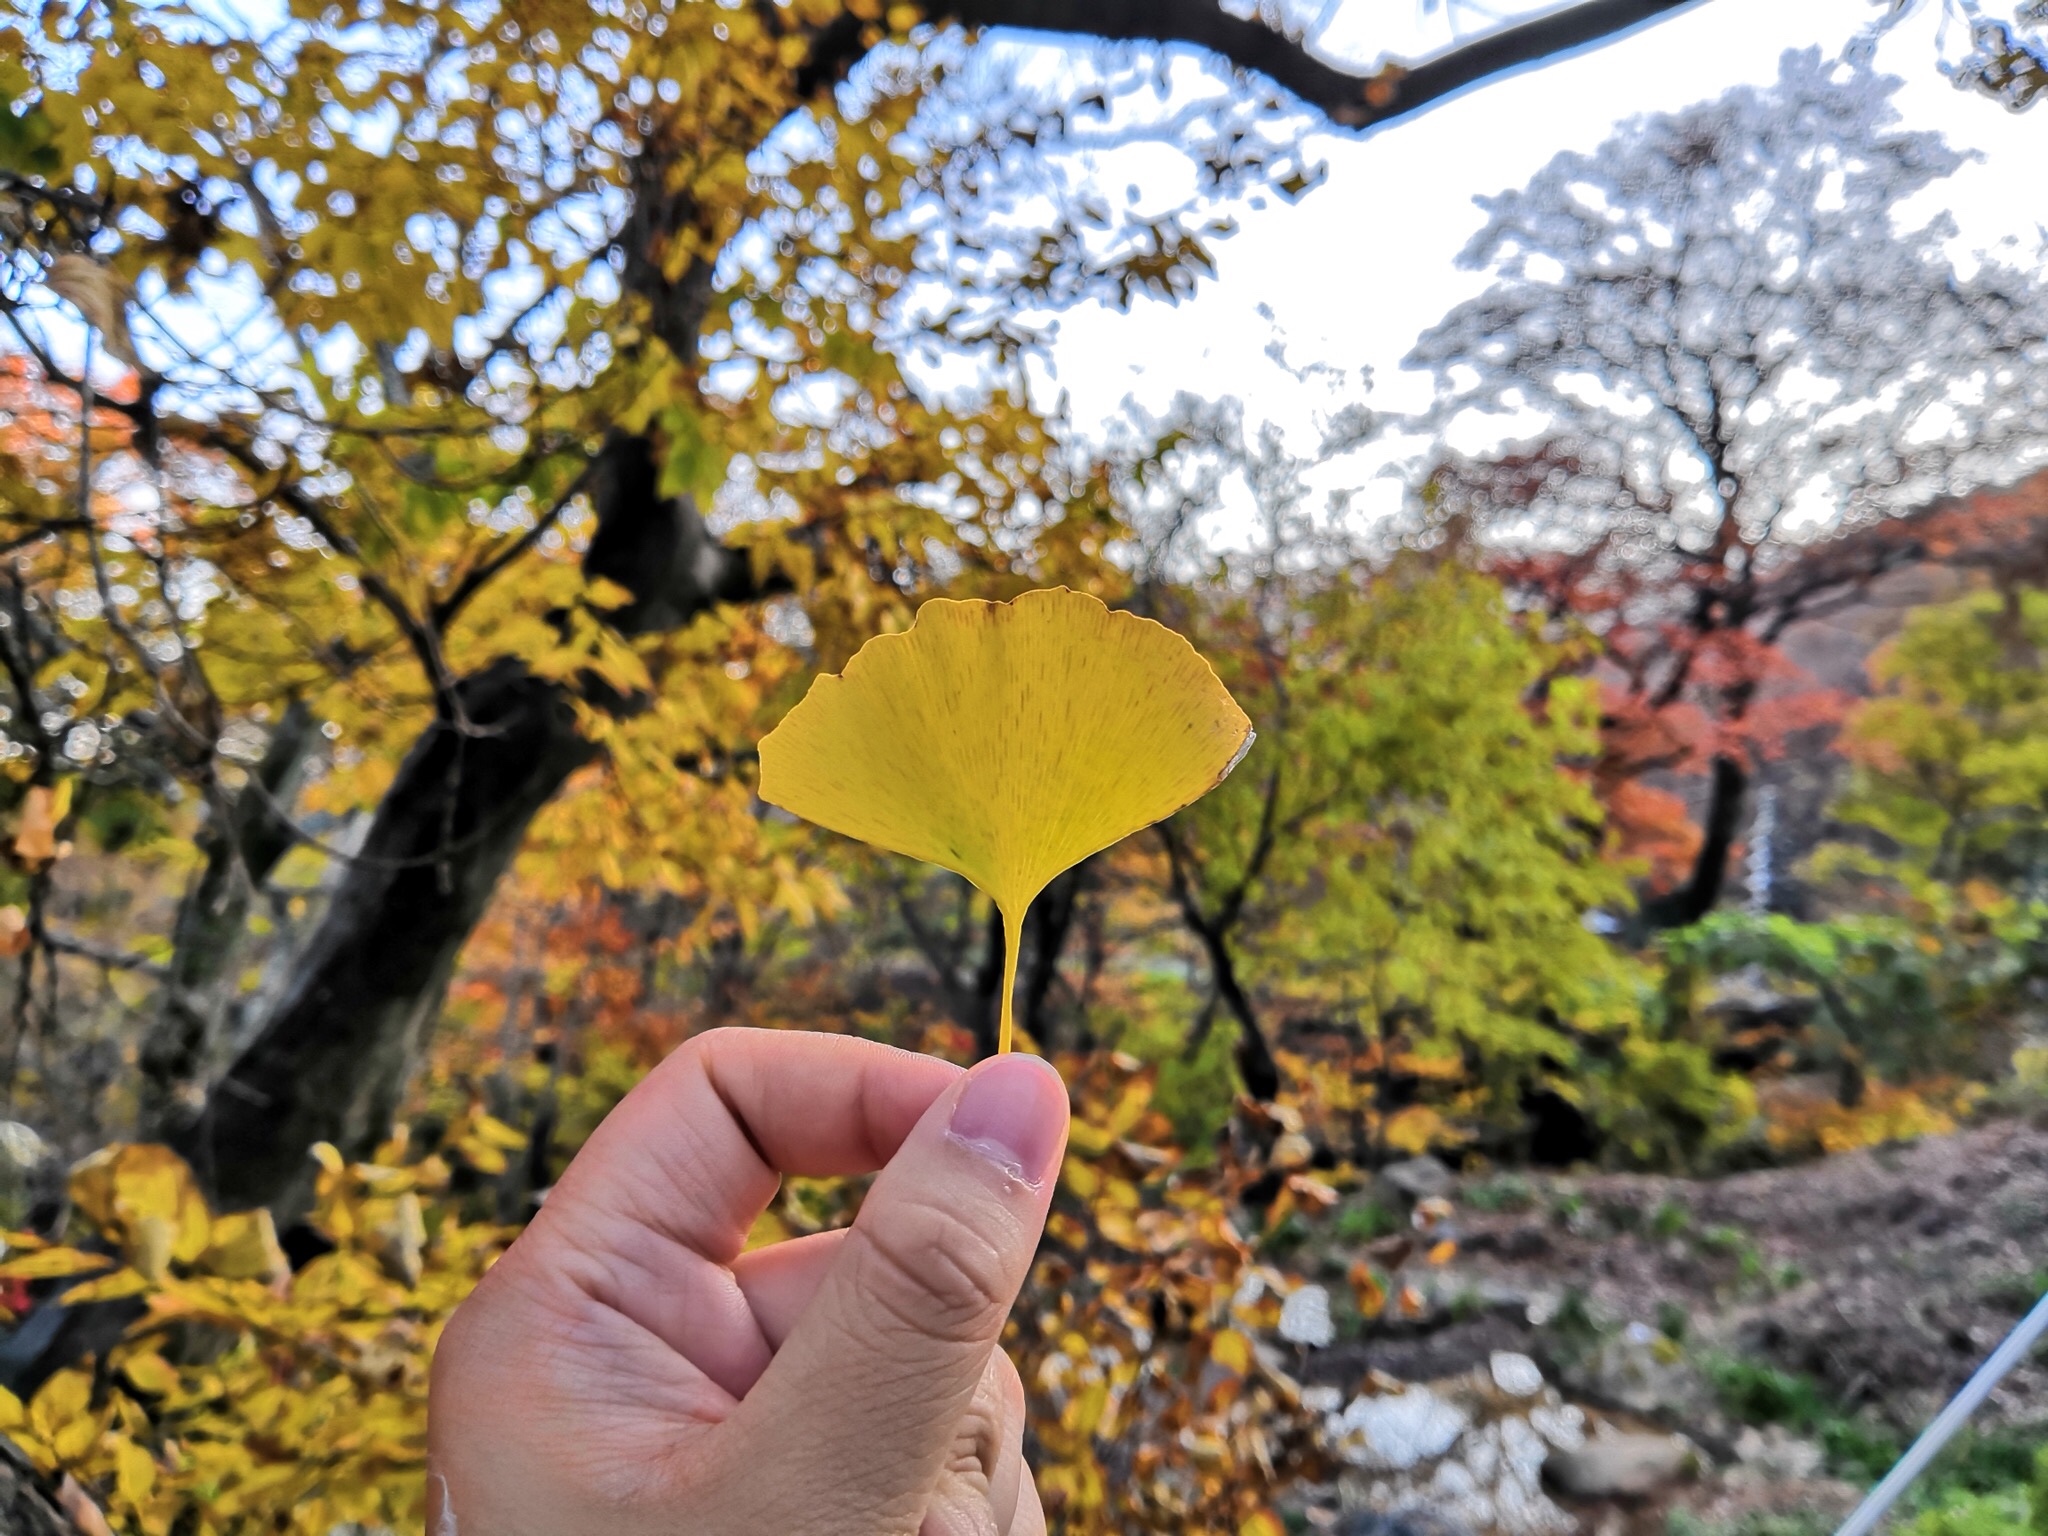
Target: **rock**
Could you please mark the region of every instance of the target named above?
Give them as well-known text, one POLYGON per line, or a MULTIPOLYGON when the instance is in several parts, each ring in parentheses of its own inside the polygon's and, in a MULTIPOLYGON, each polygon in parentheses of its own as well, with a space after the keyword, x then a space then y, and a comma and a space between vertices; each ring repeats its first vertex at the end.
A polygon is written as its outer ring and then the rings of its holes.
POLYGON ((1378 1176, 1380 1183, 1412 1204, 1433 1198, 1447 1198, 1456 1188, 1457 1178, 1451 1169, 1436 1157, 1425 1155, 1392 1163, 1381 1169, 1378 1176))
POLYGON ((1531 1429, 1551 1446, 1561 1450, 1576 1449, 1585 1442, 1585 1414, 1576 1405, 1564 1404, 1556 1406, 1540 1406, 1530 1411, 1527 1421, 1531 1429))
POLYGON ((1819 1444, 1791 1435, 1779 1425, 1772 1425, 1762 1430, 1752 1426, 1744 1428, 1734 1443, 1733 1450, 1745 1481, 1804 1481, 1818 1476, 1825 1461, 1825 1451, 1819 1444))
POLYGON ((1689 1444, 1675 1436, 1622 1434, 1587 1442, 1576 1450, 1551 1452, 1544 1465, 1544 1478, 1559 1491, 1579 1499, 1641 1498, 1697 1469, 1697 1454, 1689 1444))
POLYGON ((1278 1326, 1279 1335, 1289 1343, 1308 1348, 1325 1348, 1334 1341, 1335 1333, 1328 1291, 1320 1285, 1306 1283, 1287 1296, 1283 1304, 1278 1326))
POLYGON ((1334 1529, 1334 1536, 1466 1536, 1466 1530, 1433 1511, 1418 1508, 1394 1512, 1356 1510, 1342 1517, 1334 1529))
POLYGON ((50 1150, 47 1144, 33 1128, 21 1122, 10 1120, 0 1120, 0 1151, 18 1168, 31 1169, 49 1155, 50 1150))
POLYGON ((1642 1323, 1633 1323, 1604 1341, 1590 1356, 1569 1364, 1562 1372, 1563 1386, 1593 1401, 1642 1416, 1690 1423, 1712 1417, 1715 1399, 1707 1383, 1674 1343, 1642 1323))
POLYGON ((1416 1386, 1395 1394, 1357 1397, 1342 1414, 1329 1420, 1326 1427, 1338 1456, 1354 1465, 1375 1470, 1399 1471, 1444 1454, 1454 1445, 1470 1421, 1463 1410, 1427 1388, 1416 1386))
POLYGON ((1534 1396, 1542 1390, 1545 1382, 1541 1370, 1531 1358, 1523 1354, 1496 1350, 1490 1357, 1489 1370, 1495 1386, 1503 1393, 1511 1397, 1522 1398, 1534 1396))

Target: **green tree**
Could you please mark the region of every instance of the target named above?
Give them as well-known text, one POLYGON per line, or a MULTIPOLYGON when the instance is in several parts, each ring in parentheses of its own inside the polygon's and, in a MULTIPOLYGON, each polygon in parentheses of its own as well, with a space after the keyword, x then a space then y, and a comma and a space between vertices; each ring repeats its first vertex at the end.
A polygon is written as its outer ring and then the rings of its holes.
POLYGON ((1872 858, 1854 858, 1844 849, 1832 856, 1833 867, 1885 876, 1907 885, 1989 880, 2008 890, 2037 894, 2048 875, 2048 648, 2048 591, 2014 586, 1919 609, 1872 661, 1869 674, 1878 692, 1854 710, 1841 737, 1852 775, 1833 812, 1839 820, 1875 835, 1882 851, 1872 858))
MULTIPOLYGON (((1161 828, 1177 895, 1209 957, 1219 998, 1252 1032, 1269 1029, 1259 1011, 1355 1025, 1390 1075, 1397 1060, 1444 1077, 1459 1111, 1512 1128, 1525 1090, 1542 1083, 1588 1099, 1587 1083, 1651 1071, 1668 1051, 1641 1032, 1645 972, 1597 931, 1599 914, 1627 907, 1627 870, 1607 855, 1602 816, 1582 766, 1597 744, 1597 696, 1586 680, 1558 676, 1558 647, 1534 637, 1509 609, 1499 584, 1453 560, 1409 555, 1369 579, 1346 575, 1296 588, 1287 609, 1256 618, 1249 600, 1224 611, 1244 633, 1214 648, 1261 733, 1249 759, 1220 789, 1161 828)), ((1702 1059, 1684 1070, 1709 1121, 1725 1108, 1702 1059)))

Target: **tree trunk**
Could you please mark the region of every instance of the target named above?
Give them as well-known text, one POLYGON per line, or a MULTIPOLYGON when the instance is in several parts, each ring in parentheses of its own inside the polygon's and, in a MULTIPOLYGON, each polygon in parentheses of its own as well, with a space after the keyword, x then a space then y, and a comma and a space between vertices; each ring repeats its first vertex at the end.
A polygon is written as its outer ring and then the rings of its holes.
POLYGON ((307 1150, 323 1140, 359 1156, 385 1136, 434 1020, 458 955, 535 815, 574 770, 593 758, 565 689, 502 660, 456 686, 467 735, 452 720, 437 720, 409 753, 284 993, 259 1033, 210 1094, 204 1114, 177 1142, 215 1197, 230 1207, 268 1204, 296 1214, 310 1193, 313 1170, 307 1150))
POLYGON ((1650 933, 1689 926, 1705 917, 1719 903, 1748 785, 1748 773, 1739 759, 1724 755, 1713 759, 1710 796, 1703 829, 1703 840, 1687 883, 1675 890, 1643 902, 1639 912, 1639 927, 1650 933))
POLYGON ((288 803, 318 735, 318 724, 302 701, 294 700, 279 722, 251 783, 234 798, 230 815, 204 831, 199 843, 207 862, 181 903, 173 929, 173 956, 159 1011, 140 1047, 139 1129, 144 1140, 167 1140, 183 1132, 204 1108, 204 1085, 232 1006, 234 964, 254 897, 296 837, 274 807, 288 803))
POLYGON ((26 1456, 10 1442, 0 1439, 0 1532, 7 1536, 82 1536, 80 1528, 60 1508, 59 1500, 46 1491, 26 1456))
MULTIPOLYGON (((218 1202, 229 1207, 270 1205, 288 1219, 302 1209, 313 1185, 309 1148, 325 1140, 358 1157, 384 1138, 427 1042, 460 952, 539 809, 596 751, 578 730, 570 687, 535 677, 519 663, 504 658, 456 684, 454 705, 413 746, 278 1001, 255 1037, 209 1094, 203 1114, 174 1140, 218 1202)), ((658 496, 656 466, 647 440, 614 432, 594 462, 589 484, 599 523, 584 561, 585 571, 625 586, 634 600, 613 619, 628 634, 682 627, 719 602, 746 600, 780 588, 755 582, 747 558, 712 541, 692 502, 658 496)), ((623 712, 640 706, 593 683, 584 688, 589 702, 623 712)))
POLYGON ((1067 942, 1089 866, 1086 860, 1058 876, 1039 896, 1031 908, 1024 937, 1022 996, 1017 1014, 1022 1025, 1041 1050, 1049 1053, 1053 1049, 1052 1026, 1047 1007, 1052 986, 1057 977, 1059 960, 1067 942))
POLYGON ((1000 910, 990 901, 982 951, 970 987, 963 1000, 967 1015, 965 1022, 974 1036, 974 1060, 984 1060, 996 1054, 1000 1043, 1000 1014, 1004 956, 1004 921, 1000 910))
POLYGON ((1197 930, 1208 957, 1217 994, 1239 1025, 1239 1040, 1234 1055, 1247 1094, 1263 1103, 1275 1099, 1281 1085, 1281 1075, 1270 1044, 1251 1001, 1238 976, 1225 934, 1205 927, 1197 930))

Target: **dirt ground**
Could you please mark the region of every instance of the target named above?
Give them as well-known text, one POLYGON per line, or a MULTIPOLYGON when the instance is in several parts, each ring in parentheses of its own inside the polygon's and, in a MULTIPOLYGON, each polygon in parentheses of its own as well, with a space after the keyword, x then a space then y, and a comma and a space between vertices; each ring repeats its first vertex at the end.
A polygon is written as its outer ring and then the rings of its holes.
MULTIPOLYGON (((1361 1256, 1416 1283, 1428 1300, 1422 1317, 1374 1324, 1298 1360, 1304 1382, 1352 1392, 1373 1377, 1432 1383, 1483 1369, 1499 1350, 1529 1355, 1567 1398, 1620 1427, 1680 1433, 1702 1450, 1701 1474, 1645 1500, 1562 1505, 1591 1536, 1662 1536, 1677 1508, 1708 1526, 1754 1528, 1755 1517, 1791 1512, 1826 1525, 1854 1507, 1862 1487, 1822 1461, 1817 1424, 1760 1431, 1730 1390, 1730 1373, 1791 1382, 1829 1421, 1867 1424, 1893 1446, 1918 1432, 2048 1286, 2048 1125, 2010 1119, 1939 1137, 1787 1167, 1703 1180, 1628 1175, 1460 1177, 1450 1192, 1457 1257, 1434 1269, 1415 1256, 1422 1247, 1398 1231, 1361 1241, 1341 1210, 1286 1260, 1308 1278, 1335 1284, 1361 1256)), ((1972 1427, 2048 1435, 2048 1348, 2009 1375, 1972 1427)))
MULTIPOLYGON (((1634 1323, 1681 1338, 1689 1355, 1720 1353, 1811 1377, 1835 1404, 1872 1411, 1902 1428, 1915 1427, 1959 1386, 2048 1285, 2048 1127, 2009 1121, 1796 1166, 1701 1181, 1617 1174, 1572 1178, 1466 1178, 1454 1193, 1458 1255, 1427 1282, 1437 1305, 1416 1324, 1387 1326, 1318 1354, 1308 1365, 1308 1379, 1340 1384, 1373 1368, 1407 1380, 1428 1380, 1480 1365, 1495 1349, 1525 1352, 1552 1370, 1597 1388, 1600 1369, 1586 1363, 1572 1324, 1586 1320, 1609 1329, 1634 1323)), ((2012 1373, 1986 1410, 1989 1420, 2022 1423, 2048 1418, 2048 1360, 2038 1355, 2012 1373)), ((1330 1239, 1305 1249, 1296 1262, 1333 1278, 1376 1246, 1330 1239)))

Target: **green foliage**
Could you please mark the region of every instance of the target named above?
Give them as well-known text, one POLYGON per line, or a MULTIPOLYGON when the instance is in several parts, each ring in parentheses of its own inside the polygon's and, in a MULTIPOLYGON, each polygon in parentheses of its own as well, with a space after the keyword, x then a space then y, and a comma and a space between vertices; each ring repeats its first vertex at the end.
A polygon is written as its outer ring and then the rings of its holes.
POLYGON ((1834 811, 1838 818, 1878 834, 1894 851, 1879 861, 1848 861, 1857 871, 1952 883, 1983 877, 2010 888, 2033 888, 2048 871, 2048 668, 2048 591, 2010 587, 1920 609, 1871 663, 1872 679, 1884 692, 1860 705, 1845 730, 1844 746, 1855 768, 1850 784, 1834 811))
POLYGON ((53 142, 53 130, 48 118, 34 105, 20 111, 17 106, 34 85, 26 70, 12 59, 0 58, 0 171, 42 175, 58 169, 60 161, 53 142))
POLYGON ((1369 1242, 1402 1229, 1404 1223, 1399 1213, 1376 1201, 1347 1205, 1339 1211, 1334 1226, 1335 1235, 1344 1242, 1357 1243, 1369 1242))
POLYGON ((1681 1201, 1667 1199, 1659 1204, 1653 1212, 1651 1219, 1651 1231, 1656 1237, 1667 1240, 1685 1232, 1691 1226, 1691 1212, 1681 1201))
POLYGON ((2041 1425, 2029 1429, 1963 1432, 1938 1458, 1913 1500, 1918 1510, 1908 1527, 1915 1536, 2048 1536, 2048 1443, 2041 1425))
POLYGON ((1506 1172, 1466 1185, 1461 1196, 1463 1202, 1474 1209, 1486 1212, 1504 1212, 1523 1211, 1533 1208, 1537 1200, 1537 1189, 1526 1176, 1513 1172, 1506 1172))
POLYGON ((1619 1154, 1645 1167, 1684 1167, 1740 1137, 1755 1113, 1755 1099, 1750 1087, 1714 1065, 1709 1048, 1695 1040, 1659 1036, 1646 1026, 1624 1039, 1614 1053, 1586 1064, 1584 1092, 1593 1118, 1619 1154))
POLYGON ((1153 1105, 1172 1125, 1175 1143, 1199 1158, 1213 1144, 1230 1119, 1238 1090, 1228 1031, 1214 1028, 1194 1050, 1180 1049, 1160 1060, 1153 1105))
MULTIPOLYGON (((1583 680, 1555 676, 1561 654, 1515 621, 1496 582, 1452 562, 1407 557, 1368 581, 1346 577, 1219 613, 1196 628, 1261 732, 1253 756, 1224 785, 1175 820, 1185 876, 1207 910, 1243 907, 1242 968, 1248 981, 1287 1010, 1354 1024, 1386 1061, 1405 1058, 1413 1071, 1456 1079, 1461 1112, 1512 1119, 1523 1088, 1549 1074, 1569 1082, 1588 1070, 1586 1041, 1620 1044, 1622 1093, 1665 1070, 1656 1050, 1637 1038, 1644 972, 1584 923, 1588 911, 1627 903, 1626 871, 1604 855, 1600 806, 1575 766, 1597 748, 1597 696, 1583 680)), ((1715 1086, 1688 1073, 1684 1089, 1715 1086)))
POLYGON ((1999 1016, 2032 973, 2046 909, 2018 908, 1993 900, 1981 924, 1969 925, 1949 902, 1917 919, 1903 914, 1857 914, 1820 922, 1801 922, 1783 914, 1722 910, 1693 927, 1664 935, 1663 950, 1670 966, 1665 993, 1676 1011, 1690 1013, 1707 979, 1748 971, 1788 994, 1811 998, 1815 1009, 1810 1039, 1818 1061, 1831 1066, 1849 1058, 1887 1077, 1903 1080, 1970 1069, 1982 1038, 1970 1023, 1999 1016))
POLYGON ((1948 1491, 1936 1502, 1923 1510, 1902 1527, 1913 1536, 2027 1536, 2030 1528, 2030 1505, 2025 1489, 2017 1488, 1994 1494, 1981 1494, 1958 1490, 1948 1491))
POLYGON ((1835 1523, 1819 1514, 1804 1511, 1783 1513, 1752 1513, 1732 1522, 1708 1522, 1689 1510, 1680 1508, 1672 1511, 1666 1522, 1666 1536, 1829 1536, 1835 1523))
POLYGON ((1701 1362, 1725 1413, 1747 1424, 1777 1424, 1818 1440, 1827 1454, 1829 1465, 1837 1474, 1853 1480, 1871 1482, 1882 1476, 1904 1447, 1893 1434, 1863 1418, 1842 1412, 1812 1379, 1759 1362, 1722 1355, 1710 1355, 1701 1362))

